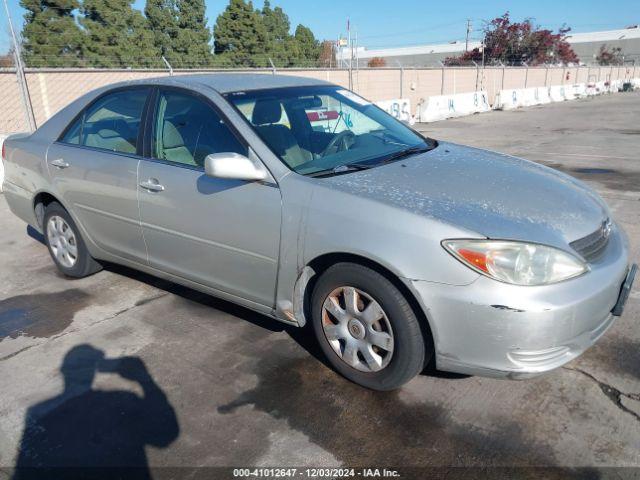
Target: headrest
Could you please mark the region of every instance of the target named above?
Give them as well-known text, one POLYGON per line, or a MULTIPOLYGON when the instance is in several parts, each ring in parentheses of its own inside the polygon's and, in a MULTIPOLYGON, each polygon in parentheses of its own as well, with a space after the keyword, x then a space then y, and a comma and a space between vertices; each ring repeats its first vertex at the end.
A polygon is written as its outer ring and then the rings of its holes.
POLYGON ((185 145, 184 139, 178 128, 170 121, 165 121, 163 127, 162 137, 163 143, 163 147, 167 149, 172 148, 180 147, 185 145))
POLYGON ((262 125, 271 124, 279 122, 282 116, 282 106, 276 99, 260 99, 255 104, 252 116, 252 123, 255 125, 262 125))

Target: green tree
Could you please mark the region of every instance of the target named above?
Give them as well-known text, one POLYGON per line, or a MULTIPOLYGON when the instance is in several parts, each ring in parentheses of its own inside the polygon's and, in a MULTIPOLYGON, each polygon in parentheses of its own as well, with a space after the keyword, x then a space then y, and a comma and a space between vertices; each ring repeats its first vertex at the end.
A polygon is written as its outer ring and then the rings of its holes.
POLYGON ((298 25, 293 38, 293 49, 295 56, 295 62, 296 66, 307 67, 314 67, 318 64, 320 56, 322 52, 322 46, 316 39, 312 31, 307 27, 303 25, 298 25))
POLYGON ((164 56, 172 64, 175 60, 175 45, 178 32, 178 24, 176 0, 147 0, 145 6, 144 13, 147 20, 150 31, 153 32, 154 46, 158 51, 160 56, 164 56))
POLYGON ((283 10, 279 6, 272 10, 269 0, 265 0, 263 8, 261 12, 262 19, 267 35, 267 44, 266 53, 274 62, 278 66, 288 66, 291 62, 291 53, 288 48, 291 37, 290 32, 290 23, 289 18, 283 10))
POLYGON ((238 67, 262 67, 268 64, 266 52, 267 39, 268 35, 260 14, 255 11, 251 1, 239 0, 231 0, 223 13, 219 15, 214 26, 214 49, 216 56, 216 65, 223 64, 238 67))
POLYGON ((154 45, 154 37, 145 18, 140 11, 132 9, 132 0, 84 0, 81 10, 83 15, 81 22, 86 32, 86 41, 84 42, 83 55, 90 66, 101 67, 146 67, 163 65, 160 59, 160 52, 154 45))
POLYGON ((284 41, 290 34, 290 21, 288 16, 281 7, 271 8, 270 0, 265 0, 263 8, 261 12, 264 24, 268 34, 269 40, 284 41))
POLYGON ((175 43, 176 58, 175 63, 181 67, 207 67, 212 65, 213 57, 210 44, 211 38, 211 34, 207 26, 207 20, 205 16, 205 5, 204 0, 178 0, 178 26, 177 37, 175 43))
POLYGON ((20 5, 26 10, 25 17, 25 24, 22 32, 23 42, 22 51, 26 65, 33 67, 61 67, 76 66, 81 64, 80 56, 84 37, 74 18, 74 12, 79 6, 78 0, 21 0, 20 5))

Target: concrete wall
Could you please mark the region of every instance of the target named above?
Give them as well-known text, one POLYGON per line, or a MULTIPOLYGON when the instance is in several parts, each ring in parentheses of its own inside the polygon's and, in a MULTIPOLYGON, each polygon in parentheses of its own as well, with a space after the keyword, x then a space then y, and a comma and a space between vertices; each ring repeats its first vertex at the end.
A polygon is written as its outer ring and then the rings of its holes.
MULTIPOLYGON (((464 93, 482 89, 487 91, 490 103, 494 102, 495 96, 500 90, 606 80, 625 79, 640 76, 640 66, 634 67, 590 67, 554 68, 494 67, 482 69, 470 68, 392 69, 362 69, 353 71, 353 89, 364 97, 374 101, 402 98, 410 99, 415 112, 418 105, 430 96, 445 94, 464 93)), ((43 70, 28 70, 26 74, 29 91, 37 124, 41 125, 45 120, 74 99, 91 90, 104 85, 120 81, 167 75, 165 71, 139 70, 43 70)), ((27 130, 27 123, 15 73, 10 70, 0 70, 0 133, 10 133, 27 130)), ((308 70, 280 70, 279 74, 296 75, 322 79, 345 87, 349 87, 349 74, 348 70, 328 69, 308 70)), ((177 75, 200 72, 194 71, 176 71, 177 75)), ((271 74, 267 69, 259 73, 271 74)))

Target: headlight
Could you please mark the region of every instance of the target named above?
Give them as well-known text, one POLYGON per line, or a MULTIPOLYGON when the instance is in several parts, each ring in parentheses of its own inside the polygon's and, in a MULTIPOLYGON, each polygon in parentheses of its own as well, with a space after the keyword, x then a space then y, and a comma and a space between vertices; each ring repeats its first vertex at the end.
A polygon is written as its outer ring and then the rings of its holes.
POLYGON ((552 284, 578 276, 586 272, 589 268, 583 261, 570 254, 555 248, 542 245, 512 241, 484 240, 446 240, 442 242, 443 247, 464 264, 482 274, 499 281, 516 285, 531 286, 552 284))

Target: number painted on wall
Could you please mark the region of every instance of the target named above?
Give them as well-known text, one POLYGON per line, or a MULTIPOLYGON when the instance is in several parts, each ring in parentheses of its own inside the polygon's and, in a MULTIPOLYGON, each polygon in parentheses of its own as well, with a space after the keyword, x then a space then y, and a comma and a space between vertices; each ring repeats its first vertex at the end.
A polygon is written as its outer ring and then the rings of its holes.
POLYGON ((409 99, 396 99, 390 100, 376 102, 377 107, 378 106, 397 119, 401 121, 413 122, 413 117, 411 111, 411 104, 409 99))

